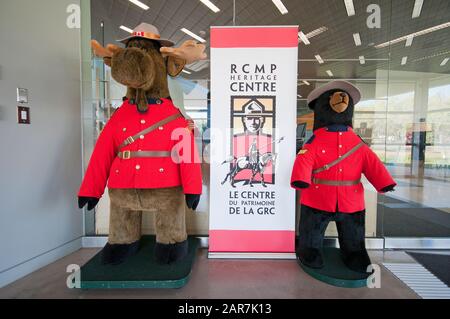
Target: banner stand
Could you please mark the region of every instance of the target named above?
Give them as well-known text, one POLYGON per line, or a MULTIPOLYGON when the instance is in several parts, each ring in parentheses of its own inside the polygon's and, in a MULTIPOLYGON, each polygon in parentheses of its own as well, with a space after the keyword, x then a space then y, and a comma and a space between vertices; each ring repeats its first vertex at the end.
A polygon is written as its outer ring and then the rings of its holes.
POLYGON ((296 255, 294 252, 290 253, 274 253, 276 252, 268 253, 264 253, 242 252, 208 252, 208 259, 271 259, 292 260, 296 260, 296 255))
POLYGON ((210 211, 209 258, 295 259, 295 190, 290 187, 290 176, 296 153, 298 41, 298 26, 246 26, 232 27, 211 27, 211 126, 210 163, 211 167, 210 190, 210 211))

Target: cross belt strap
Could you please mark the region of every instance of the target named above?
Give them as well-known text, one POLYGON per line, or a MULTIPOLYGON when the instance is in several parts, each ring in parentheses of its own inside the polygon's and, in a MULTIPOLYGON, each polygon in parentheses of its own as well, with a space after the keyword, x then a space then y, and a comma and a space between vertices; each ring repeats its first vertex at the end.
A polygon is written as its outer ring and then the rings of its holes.
POLYGON ((163 126, 168 123, 184 116, 180 113, 177 113, 162 120, 154 124, 140 132, 133 136, 128 137, 119 147, 119 149, 123 149, 122 148, 131 144, 138 139, 141 135, 145 135, 153 131, 159 127, 163 126))
POLYGON ((313 171, 312 173, 315 174, 322 172, 336 165, 354 153, 366 143, 362 142, 358 144, 346 153, 337 159, 329 163, 324 166, 314 170, 313 171))
POLYGON ((319 184, 333 186, 351 186, 360 184, 361 180, 345 181, 336 181, 328 180, 313 178, 313 183, 315 184, 319 184))
POLYGON ((123 152, 119 152, 118 155, 119 158, 126 160, 133 158, 156 158, 171 157, 171 153, 167 151, 135 151, 137 152, 131 151, 125 151, 123 152))

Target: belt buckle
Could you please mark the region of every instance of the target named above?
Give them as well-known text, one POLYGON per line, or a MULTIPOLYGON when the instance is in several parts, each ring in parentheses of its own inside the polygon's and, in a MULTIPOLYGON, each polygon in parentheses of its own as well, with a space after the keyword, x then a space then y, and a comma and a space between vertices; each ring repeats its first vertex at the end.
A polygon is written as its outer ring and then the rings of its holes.
POLYGON ((122 158, 125 160, 129 160, 131 157, 131 151, 124 151, 123 154, 122 158))
POLYGON ((135 141, 133 137, 131 136, 126 139, 126 140, 128 144, 131 144, 135 141))

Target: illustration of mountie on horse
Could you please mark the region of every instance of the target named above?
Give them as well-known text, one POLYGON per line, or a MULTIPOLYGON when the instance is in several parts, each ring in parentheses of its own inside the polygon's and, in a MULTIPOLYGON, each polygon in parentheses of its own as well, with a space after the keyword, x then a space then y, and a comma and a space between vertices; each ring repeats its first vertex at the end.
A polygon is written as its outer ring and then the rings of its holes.
MULTIPOLYGON (((250 187, 254 187, 253 182, 258 173, 261 177, 261 183, 263 187, 268 187, 265 183, 264 177, 264 173, 267 166, 271 163, 274 165, 277 157, 277 153, 268 152, 261 154, 257 147, 256 139, 254 139, 252 144, 249 149, 248 155, 237 158, 235 157, 231 157, 223 162, 222 165, 228 163, 233 163, 231 169, 224 179, 221 183, 223 185, 229 180, 232 187, 236 187, 235 184, 235 178, 238 173, 246 169, 252 170, 251 177, 249 181, 250 187)), ((284 140, 284 137, 279 140, 265 146, 262 149, 266 148, 270 145, 279 143, 284 140)))

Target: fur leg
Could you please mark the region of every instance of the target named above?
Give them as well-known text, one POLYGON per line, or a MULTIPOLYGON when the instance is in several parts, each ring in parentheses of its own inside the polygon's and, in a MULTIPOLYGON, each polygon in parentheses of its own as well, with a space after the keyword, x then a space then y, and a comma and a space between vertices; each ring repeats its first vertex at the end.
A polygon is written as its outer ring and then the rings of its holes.
POLYGON ((301 213, 299 225, 299 243, 297 249, 297 256, 301 263, 312 268, 322 268, 323 266, 322 250, 324 234, 328 224, 332 217, 332 214, 318 211, 308 206, 302 205, 301 208, 301 213))
POLYGON ((139 240, 141 236, 141 232, 142 212, 124 208, 121 202, 124 198, 128 198, 124 191, 121 197, 121 190, 115 190, 110 193, 111 200, 110 211, 110 222, 108 242, 102 251, 102 264, 112 264, 116 265, 122 263, 129 257, 133 255, 138 251, 139 245, 139 240))
POLYGON ((369 256, 365 247, 365 211, 364 211, 352 214, 345 214, 339 213, 336 222, 339 238, 341 253, 344 263, 352 270, 363 273, 367 273, 367 268, 371 263, 369 256))
POLYGON ((184 195, 180 187, 171 188, 146 190, 141 190, 141 201, 144 209, 156 209, 155 224, 157 245, 155 248, 155 257, 158 262, 167 264, 173 262, 183 259, 187 254, 187 237, 185 217, 185 208, 184 195))

